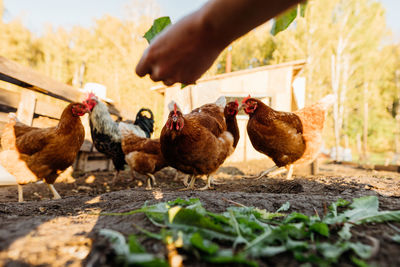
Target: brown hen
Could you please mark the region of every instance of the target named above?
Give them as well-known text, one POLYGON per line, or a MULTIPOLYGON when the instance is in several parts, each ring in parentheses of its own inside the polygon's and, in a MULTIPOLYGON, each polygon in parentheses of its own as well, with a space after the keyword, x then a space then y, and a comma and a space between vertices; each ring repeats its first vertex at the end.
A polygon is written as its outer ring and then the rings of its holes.
POLYGON ((289 170, 287 176, 288 180, 292 177, 293 169, 293 165, 307 164, 312 162, 317 157, 323 142, 322 135, 326 113, 329 107, 333 104, 335 99, 333 95, 328 95, 313 105, 294 112, 285 112, 277 111, 271 108, 258 99, 248 97, 243 100, 242 105, 245 111, 250 116, 247 126, 247 130, 251 143, 256 150, 266 155, 272 159, 276 165, 260 174, 259 178, 281 167, 287 167, 289 170))
POLYGON ((211 188, 212 175, 225 160, 234 151, 234 139, 232 133, 228 132, 224 116, 224 110, 226 101, 224 97, 220 97, 215 103, 207 104, 195 109, 189 114, 183 115, 175 103, 169 104, 170 113, 167 121, 162 130, 160 139, 162 152, 167 164, 179 170, 184 173, 191 175, 192 179, 187 189, 193 189, 196 176, 207 175, 207 185, 200 190, 211 188))
POLYGON ((158 171, 167 166, 163 157, 161 150, 160 139, 153 139, 141 137, 136 135, 134 131, 132 131, 130 126, 125 123, 119 122, 119 127, 121 134, 121 142, 122 150, 125 155, 125 159, 131 169, 132 174, 132 178, 135 178, 134 172, 137 172, 150 178, 147 181, 147 189, 151 189, 151 185, 150 180, 151 179, 154 185, 156 184, 155 178, 153 174, 158 171))
POLYGON ((87 106, 81 103, 71 103, 64 109, 57 127, 41 128, 31 127, 19 122, 14 114, 10 114, 10 122, 6 125, 1 138, 1 142, 3 150, 0 154, 0 161, 4 168, 10 173, 15 176, 18 184, 18 190, 19 202, 23 202, 23 194, 22 185, 44 179, 48 185, 53 194, 55 199, 61 198, 55 189, 53 184, 60 173, 73 164, 78 152, 83 144, 85 132, 80 117, 89 111, 87 106))

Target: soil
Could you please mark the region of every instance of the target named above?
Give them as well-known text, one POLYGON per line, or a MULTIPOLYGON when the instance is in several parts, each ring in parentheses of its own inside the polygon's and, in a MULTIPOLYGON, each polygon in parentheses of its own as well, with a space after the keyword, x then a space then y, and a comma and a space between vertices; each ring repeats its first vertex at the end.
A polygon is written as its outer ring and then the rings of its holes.
MULTIPOLYGON (((100 229, 107 228, 119 231, 126 235, 137 232, 133 223, 151 230, 153 227, 143 214, 124 216, 98 216, 93 214, 101 212, 124 212, 139 208, 147 201, 153 203, 179 198, 200 198, 206 208, 218 213, 232 205, 226 199, 246 205, 274 211, 287 201, 291 202, 291 210, 311 214, 324 212, 324 206, 340 198, 348 199, 368 195, 375 195, 379 197, 381 210, 400 210, 400 174, 392 172, 380 172, 357 169, 353 167, 329 164, 322 164, 318 175, 294 175, 294 180, 287 180, 283 177, 255 179, 246 177, 266 169, 268 161, 253 161, 239 164, 227 164, 217 172, 215 181, 223 184, 216 185, 213 190, 201 191, 179 191, 183 186, 183 176, 170 167, 156 173, 157 185, 151 190, 146 190, 142 182, 138 180, 132 181, 128 172, 123 172, 119 181, 112 185, 113 172, 74 173, 72 176, 66 175, 55 184, 57 190, 64 199, 50 200, 52 195, 45 184, 30 184, 23 187, 25 202, 17 203, 17 186, 0 187, 0 266, 113 266, 115 260, 107 242, 97 234, 100 229)), ((387 224, 371 224, 353 228, 353 233, 356 238, 365 241, 367 237, 372 237, 379 241, 379 250, 369 263, 379 266, 400 266, 400 245, 391 241, 395 230, 387 224)), ((262 265, 285 266, 297 266, 296 262, 290 257, 282 255, 261 263, 262 265)), ((160 243, 145 242, 146 248, 155 253, 163 254, 164 249, 160 243)), ((185 266, 210 266, 204 264, 200 264, 189 258, 185 262, 185 266)), ((197 189, 206 184, 205 180, 197 179, 196 184, 197 189)), ((399 228, 400 224, 394 224, 399 228)))

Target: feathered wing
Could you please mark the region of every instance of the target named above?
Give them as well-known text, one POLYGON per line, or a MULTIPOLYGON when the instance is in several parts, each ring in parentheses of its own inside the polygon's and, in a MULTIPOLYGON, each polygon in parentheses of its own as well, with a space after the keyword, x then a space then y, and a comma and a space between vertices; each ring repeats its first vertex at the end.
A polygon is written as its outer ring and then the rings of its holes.
POLYGON ((215 103, 205 104, 191 111, 189 114, 185 115, 188 119, 192 118, 196 120, 199 124, 205 127, 217 137, 219 137, 226 129, 226 123, 224 115, 224 110, 226 103, 226 98, 222 95, 215 103))
POLYGON ((125 155, 130 153, 134 151, 142 151, 146 153, 152 154, 156 154, 160 153, 160 148, 159 139, 153 139, 137 136, 134 131, 132 131, 129 124, 122 122, 118 125, 121 132, 121 141, 122 149, 125 155))
POLYGON ((139 137, 146 138, 147 136, 145 131, 143 131, 139 125, 137 125, 130 123, 123 122, 119 122, 118 125, 119 130, 121 133, 121 126, 123 130, 124 128, 125 133, 132 134, 134 134, 139 137))
POLYGON ((122 149, 125 155, 125 159, 131 169, 142 174, 151 174, 157 171, 166 166, 165 161, 161 153, 161 148, 160 139, 153 139, 140 137, 130 130, 129 124, 121 122, 119 125, 119 128, 121 132, 121 143, 122 149))
POLYGON ((31 127, 15 120, 16 119, 11 118, 4 128, 1 140, 3 150, 11 149, 14 150, 18 149, 20 153, 31 155, 41 150, 46 145, 48 141, 48 137, 51 131, 50 129, 55 129, 53 128, 46 128, 44 129, 35 127, 31 127))

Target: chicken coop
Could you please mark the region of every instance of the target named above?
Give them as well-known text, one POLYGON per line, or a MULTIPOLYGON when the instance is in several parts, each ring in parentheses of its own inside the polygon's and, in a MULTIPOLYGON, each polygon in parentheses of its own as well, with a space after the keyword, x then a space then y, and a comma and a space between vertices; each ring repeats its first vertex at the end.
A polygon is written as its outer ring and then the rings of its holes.
MULTIPOLYGON (((8 112, 16 112, 19 120, 25 124, 37 127, 51 127, 57 125, 59 119, 65 107, 71 102, 80 102, 83 98, 82 92, 75 88, 47 77, 27 67, 0 56, 0 134, 8 120, 8 112)), ((113 169, 112 162, 102 154, 96 151, 91 142, 90 129, 87 115, 81 118, 85 128, 85 141, 73 166, 74 170, 84 171, 101 170, 109 170, 113 169)), ((0 166, 0 184, 12 183, 13 178, 8 175, 0 166)), ((110 113, 117 117, 119 116, 119 112, 112 106, 110 106, 110 113)))
MULTIPOLYGON (((168 114, 168 103, 172 100, 176 101, 184 113, 188 113, 193 109, 206 103, 214 102, 218 97, 222 95, 226 96, 228 102, 238 98, 239 102, 250 94, 253 97, 258 98, 276 110, 285 111, 293 111, 303 107, 305 100, 305 78, 300 75, 305 63, 304 59, 280 64, 260 67, 203 78, 197 81, 196 85, 185 86, 182 90, 180 83, 170 87, 161 86, 150 88, 164 95, 164 121, 166 121, 168 114)), ((240 134, 240 139, 234 153, 225 161, 230 162, 244 162, 248 160, 261 159, 265 159, 265 155, 258 152, 254 149, 247 135, 246 126, 249 117, 242 110, 237 117, 240 134)))

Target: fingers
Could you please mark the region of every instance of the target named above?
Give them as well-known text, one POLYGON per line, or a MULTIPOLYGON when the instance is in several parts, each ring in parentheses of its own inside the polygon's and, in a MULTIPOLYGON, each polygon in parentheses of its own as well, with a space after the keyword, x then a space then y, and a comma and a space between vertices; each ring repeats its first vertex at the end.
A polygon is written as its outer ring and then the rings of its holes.
POLYGON ((146 74, 150 74, 152 73, 151 69, 151 65, 149 64, 148 57, 148 49, 146 49, 143 54, 139 62, 136 67, 136 72, 138 76, 142 77, 146 75, 146 74))

